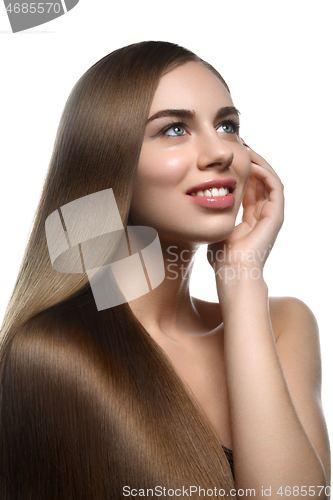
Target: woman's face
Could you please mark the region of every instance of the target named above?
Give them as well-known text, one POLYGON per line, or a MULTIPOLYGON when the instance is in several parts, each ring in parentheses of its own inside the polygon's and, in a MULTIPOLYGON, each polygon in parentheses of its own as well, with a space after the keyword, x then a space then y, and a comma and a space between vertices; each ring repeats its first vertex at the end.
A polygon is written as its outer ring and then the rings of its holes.
POLYGON ((189 62, 172 70, 161 78, 151 105, 134 185, 130 216, 131 224, 150 226, 157 230, 161 240, 182 244, 197 243, 211 243, 223 240, 233 231, 237 213, 241 203, 251 167, 249 156, 238 135, 239 117, 229 94, 220 80, 199 62, 189 62))

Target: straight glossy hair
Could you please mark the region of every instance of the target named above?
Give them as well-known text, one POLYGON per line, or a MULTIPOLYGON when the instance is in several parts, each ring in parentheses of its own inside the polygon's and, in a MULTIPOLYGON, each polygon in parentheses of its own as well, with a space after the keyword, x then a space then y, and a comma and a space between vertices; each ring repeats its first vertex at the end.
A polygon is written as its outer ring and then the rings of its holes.
MULTIPOLYGON (((234 485, 229 465, 220 443, 201 411, 162 350, 138 321, 127 303, 98 312, 86 274, 62 274, 52 269, 45 236, 45 220, 55 210, 65 204, 87 195, 109 188, 113 189, 123 223, 127 223, 131 201, 133 180, 138 162, 150 105, 161 76, 176 67, 190 61, 201 62, 218 77, 228 90, 226 83, 214 69, 191 52, 175 44, 149 41, 127 46, 106 56, 89 69, 76 84, 68 99, 61 119, 45 184, 20 272, 1 330, 1 430, 0 496, 2 500, 73 500, 101 500, 124 498, 123 487, 150 489, 151 496, 156 485, 171 489, 193 486, 209 489, 216 487, 220 498, 226 496, 234 485)), ((170 490, 166 496, 170 498, 178 496, 170 490)))

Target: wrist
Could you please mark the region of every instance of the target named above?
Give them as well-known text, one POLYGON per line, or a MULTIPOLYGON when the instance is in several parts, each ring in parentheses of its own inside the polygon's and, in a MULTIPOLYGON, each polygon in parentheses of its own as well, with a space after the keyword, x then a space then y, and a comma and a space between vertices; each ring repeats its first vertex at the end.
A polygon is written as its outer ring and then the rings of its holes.
POLYGON ((242 262, 240 263, 226 264, 222 266, 212 266, 215 274, 216 282, 217 286, 220 287, 238 285, 245 283, 251 283, 263 281, 263 266, 259 265, 248 265, 242 262))
POLYGON ((236 267, 235 265, 222 267, 215 273, 217 292, 220 299, 225 299, 243 294, 243 293, 249 297, 249 294, 257 293, 262 294, 268 297, 268 288, 263 276, 263 269, 259 267, 249 267, 238 264, 236 267))

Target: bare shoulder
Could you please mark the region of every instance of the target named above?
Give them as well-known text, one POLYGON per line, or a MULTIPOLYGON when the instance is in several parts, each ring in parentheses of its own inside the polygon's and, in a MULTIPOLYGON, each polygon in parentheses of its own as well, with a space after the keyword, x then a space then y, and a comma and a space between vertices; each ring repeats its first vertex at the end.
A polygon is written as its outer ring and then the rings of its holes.
POLYGON ((318 327, 316 319, 312 311, 305 303, 298 299, 291 297, 286 297, 282 298, 274 298, 270 299, 270 309, 271 321, 278 351, 285 373, 290 379, 303 377, 303 381, 307 380, 307 387, 319 396, 321 387, 321 359, 319 335, 318 327))
POLYGON ((310 308, 302 301, 294 297, 271 297, 269 300, 270 316, 275 338, 277 342, 285 339, 286 335, 291 335, 306 337, 312 337, 313 340, 318 339, 318 328, 316 319, 310 308))
POLYGON ((323 464, 328 482, 330 477, 330 455, 328 435, 321 402, 321 357, 318 327, 316 319, 310 308, 301 300, 291 297, 274 298, 269 300, 272 327, 274 332, 278 352, 288 389, 299 418, 312 444, 323 464))
POLYGON ((295 377, 298 370, 298 377, 302 375, 314 392, 319 394, 321 386, 321 359, 319 335, 318 327, 316 319, 310 308, 302 301, 293 297, 274 297, 269 300, 271 322, 277 348, 285 373, 288 374, 289 379, 295 377))
POLYGON ((320 405, 321 391, 321 358, 318 326, 314 315, 311 310, 305 303, 298 299, 291 297, 286 297, 282 298, 274 298, 270 300, 270 308, 271 320, 276 342, 277 349, 289 389, 292 394, 294 402, 300 400, 302 396, 307 405, 311 399, 320 405))
MULTIPOLYGON (((294 297, 269 297, 269 307, 272 326, 274 332, 275 340, 280 342, 288 335, 295 335, 304 337, 306 335, 312 337, 313 340, 318 339, 318 329, 316 319, 310 308, 302 301, 294 297)), ((210 302, 192 296, 192 302, 195 308, 202 318, 213 327, 221 323, 222 321, 221 308, 219 302, 210 302)))
MULTIPOLYGON (((269 309, 272 327, 276 343, 280 354, 286 355, 287 351, 299 349, 301 346, 301 350, 304 354, 307 350, 312 353, 312 359, 319 359, 320 354, 319 343, 319 337, 317 321, 311 309, 301 300, 293 297, 271 297, 269 300, 269 309)), ((219 302, 210 302, 192 297, 192 302, 197 312, 210 328, 214 328, 220 324, 223 320, 219 302)))

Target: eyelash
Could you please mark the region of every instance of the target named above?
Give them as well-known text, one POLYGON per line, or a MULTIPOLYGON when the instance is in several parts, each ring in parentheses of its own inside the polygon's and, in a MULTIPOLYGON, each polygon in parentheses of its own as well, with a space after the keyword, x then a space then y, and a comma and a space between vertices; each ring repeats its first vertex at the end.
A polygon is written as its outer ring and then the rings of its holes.
POLYGON ((237 135, 238 133, 239 135, 240 128, 240 124, 236 121, 231 119, 223 121, 219 124, 218 128, 222 126, 223 125, 230 125, 232 126, 234 131, 233 133, 237 135))
POLYGON ((187 123, 183 122, 172 122, 172 123, 167 125, 166 127, 162 128, 158 134, 159 135, 167 135, 166 133, 173 128, 178 127, 185 129, 187 128, 187 123))
MULTIPOLYGON (((160 131, 158 135, 162 135, 166 136, 167 134, 166 133, 173 128, 178 127, 183 128, 185 131, 187 127, 187 122, 172 122, 172 124, 170 124, 165 127, 160 131)), ((218 125, 217 129, 224 125, 231 125, 234 131, 233 133, 229 132, 230 135, 234 134, 236 135, 239 133, 240 127, 239 123, 237 121, 230 119, 226 120, 225 120, 218 125)), ((182 134, 177 137, 182 137, 182 136, 186 134, 182 134)), ((171 137, 176 137, 178 136, 176 135, 174 136, 168 136, 171 137)))

